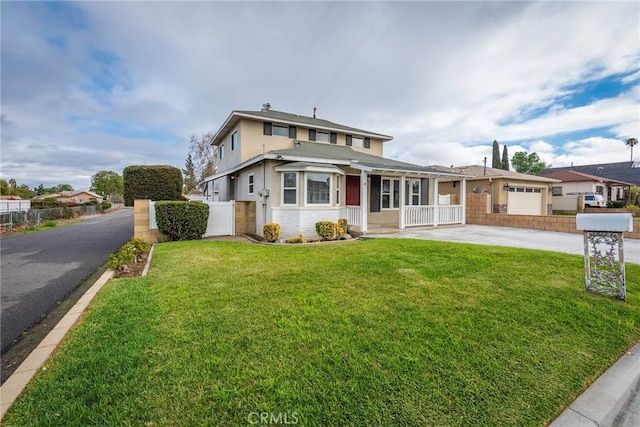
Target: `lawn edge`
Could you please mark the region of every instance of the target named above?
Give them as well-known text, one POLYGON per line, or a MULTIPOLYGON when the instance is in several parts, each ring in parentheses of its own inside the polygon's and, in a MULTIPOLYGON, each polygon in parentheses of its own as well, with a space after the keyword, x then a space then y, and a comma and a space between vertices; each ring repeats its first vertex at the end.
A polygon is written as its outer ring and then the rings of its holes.
POLYGON ((103 273, 100 277, 85 293, 49 333, 5 382, 0 388, 0 422, 8 410, 25 388, 30 381, 46 362, 71 329, 76 323, 95 296, 102 288, 114 275, 114 270, 109 269, 103 273))

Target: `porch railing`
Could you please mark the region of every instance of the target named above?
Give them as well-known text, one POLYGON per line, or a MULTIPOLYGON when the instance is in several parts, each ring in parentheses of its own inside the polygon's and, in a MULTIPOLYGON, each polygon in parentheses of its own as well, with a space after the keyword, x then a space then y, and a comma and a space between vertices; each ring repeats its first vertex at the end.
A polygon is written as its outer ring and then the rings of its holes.
POLYGON ((404 206, 404 224, 406 227, 417 226, 424 226, 446 224, 462 224, 463 215, 464 215, 462 205, 437 205, 437 217, 435 216, 436 210, 436 206, 432 205, 424 205, 422 206, 404 206))
POLYGON ((361 207, 359 206, 347 206, 347 216, 348 224, 351 225, 357 226, 361 225, 361 207))

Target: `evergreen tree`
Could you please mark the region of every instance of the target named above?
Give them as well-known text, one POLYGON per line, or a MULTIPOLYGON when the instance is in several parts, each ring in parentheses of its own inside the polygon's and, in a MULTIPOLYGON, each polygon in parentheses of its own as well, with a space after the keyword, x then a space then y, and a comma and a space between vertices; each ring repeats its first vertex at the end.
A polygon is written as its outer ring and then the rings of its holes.
POLYGON ((497 169, 501 169, 502 167, 502 163, 500 157, 499 145, 497 141, 495 139, 493 142, 493 147, 492 166, 490 167, 497 169))
POLYGON ((509 162, 507 146, 505 144, 503 148, 501 167, 502 169, 508 171, 509 169, 509 162))
POLYGON ((188 193, 196 188, 197 184, 197 178, 196 173, 195 166, 193 161, 191 152, 190 152, 185 162, 185 169, 181 169, 184 177, 184 193, 188 193))

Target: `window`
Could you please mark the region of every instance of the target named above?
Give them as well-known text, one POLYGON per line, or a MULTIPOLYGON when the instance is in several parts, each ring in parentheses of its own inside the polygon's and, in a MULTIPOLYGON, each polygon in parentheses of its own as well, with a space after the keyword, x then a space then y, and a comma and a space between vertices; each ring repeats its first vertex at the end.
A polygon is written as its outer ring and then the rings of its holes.
POLYGON ((306 200, 307 204, 329 204, 330 202, 331 175, 324 173, 306 173, 307 192, 307 196, 306 200))
POLYGON ((384 178, 386 179, 382 179, 381 200, 381 207, 384 209, 399 208, 400 190, 400 179, 388 179, 384 178))
POLYGON ((316 131, 316 141, 321 142, 330 142, 330 134, 326 132, 324 132, 316 131))
POLYGON ((283 189, 283 193, 282 204, 291 205, 297 205, 297 188, 298 174, 295 172, 286 172, 282 174, 283 178, 283 183, 282 187, 283 189))
POLYGON ((364 138, 356 137, 352 137, 351 142, 352 140, 352 146, 357 147, 363 147, 364 145, 364 138))
POLYGON ((224 149, 224 144, 221 144, 219 148, 219 152, 220 160, 224 159, 225 152, 224 149))
POLYGON ((562 196, 563 192, 562 191, 562 187, 561 187, 556 186, 551 188, 552 192, 552 196, 562 196))
POLYGON ((336 204, 339 205, 341 201, 340 195, 341 187, 341 177, 339 174, 336 178, 336 204))
POLYGON ((603 195, 604 193, 604 187, 602 186, 596 186, 596 194, 598 194, 603 195))
POLYGON ((293 139, 297 138, 297 130, 296 126, 279 125, 268 122, 263 122, 263 134, 269 136, 274 135, 288 137, 293 139))
POLYGON ((287 137, 289 136, 289 131, 288 126, 277 125, 273 124, 275 125, 272 125, 272 135, 282 136, 287 137))
POLYGON ((254 174, 252 173, 248 175, 248 193, 249 195, 253 195, 254 193, 254 174))
POLYGON ((409 180, 411 179, 405 181, 405 205, 418 206, 420 205, 421 186, 421 182, 419 179, 409 180))
POLYGON ((237 149, 238 143, 238 132, 236 131, 232 134, 231 141, 231 150, 233 151, 237 149))
POLYGON ((346 135, 346 145, 349 146, 362 147, 366 148, 370 148, 370 138, 366 138, 357 137, 350 135, 346 135))

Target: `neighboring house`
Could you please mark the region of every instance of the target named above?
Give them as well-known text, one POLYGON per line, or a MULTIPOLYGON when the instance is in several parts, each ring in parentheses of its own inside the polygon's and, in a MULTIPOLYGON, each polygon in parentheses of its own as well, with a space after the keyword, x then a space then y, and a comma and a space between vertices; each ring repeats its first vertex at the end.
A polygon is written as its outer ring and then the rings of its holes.
POLYGON ((456 206, 438 206, 438 183, 455 180, 465 187, 464 176, 453 172, 444 172, 383 157, 383 144, 391 140, 390 136, 338 124, 322 119, 264 109, 260 111, 233 111, 211 141, 215 149, 215 174, 205 179, 205 198, 209 201, 254 201, 256 205, 256 231, 261 234, 265 223, 280 223, 282 237, 286 238, 301 233, 306 237, 316 237, 315 223, 319 221, 335 221, 345 217, 351 227, 362 232, 385 228, 402 228, 415 225, 436 225, 444 223, 464 223, 464 196, 456 206))
POLYGON ((92 202, 94 201, 101 202, 103 201, 103 197, 95 193, 88 191, 62 191, 64 192, 45 194, 37 196, 32 199, 34 201, 43 201, 47 199, 54 199, 59 202, 63 203, 78 204, 82 204, 92 202))
POLYGON ((543 171, 542 176, 562 181, 552 187, 552 192, 553 196, 564 196, 570 194, 575 194, 594 193, 602 195, 607 199, 611 200, 610 196, 614 196, 615 201, 618 195, 624 194, 624 189, 633 185, 633 184, 625 182, 571 170, 548 170, 543 171))
MULTIPOLYGON (((555 185, 559 180, 498 169, 476 165, 456 167, 448 167, 435 165, 433 169, 458 173, 468 175, 466 188, 468 192, 490 194, 490 208, 493 213, 500 213, 516 215, 552 215, 552 199, 550 189, 551 185, 555 185)), ((440 191, 444 193, 455 194, 457 190, 454 183, 441 184, 440 191)))
MULTIPOLYGON (((640 186, 640 165, 630 161, 625 162, 607 163, 575 166, 552 168, 548 168, 543 171, 543 175, 553 172, 570 170, 571 171, 579 172, 620 182, 629 183, 636 186, 640 186)), ((607 200, 622 200, 626 198, 626 193, 627 189, 619 186, 607 186, 606 190, 603 194, 607 200)))

